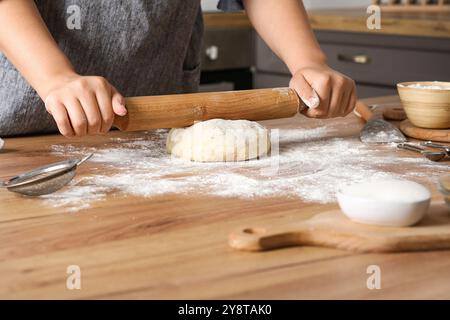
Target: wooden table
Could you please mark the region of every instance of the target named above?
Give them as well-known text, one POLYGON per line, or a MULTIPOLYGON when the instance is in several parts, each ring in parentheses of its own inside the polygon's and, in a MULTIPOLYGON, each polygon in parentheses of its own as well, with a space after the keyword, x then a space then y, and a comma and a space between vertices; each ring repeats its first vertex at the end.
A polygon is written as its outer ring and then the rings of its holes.
MULTIPOLYGON (((107 200, 96 203, 92 208, 76 213, 66 213, 59 209, 48 207, 38 199, 27 199, 0 189, 0 298, 70 298, 151 298, 165 299, 216 298, 267 298, 271 299, 336 298, 450 298, 450 251, 389 254, 357 254, 331 249, 307 247, 285 249, 262 253, 233 252, 226 243, 229 231, 244 225, 275 224, 304 219, 324 210, 336 208, 335 204, 323 205, 282 198, 250 200, 202 197, 195 194, 187 196, 161 196, 156 198, 120 197, 110 196, 107 200), (366 272, 368 265, 379 265, 382 271, 382 290, 370 290, 365 286, 368 276, 366 272), (66 289, 67 269, 68 265, 78 265, 81 269, 81 290, 66 289)), ((65 142, 60 136, 7 139, 6 149, 0 151, 0 178, 4 178, 57 159, 49 153, 49 145, 65 142)), ((344 134, 357 135, 362 124, 353 115, 343 120, 329 121, 341 124, 344 134)), ((271 122, 275 126, 309 125, 308 119, 286 119, 271 122)), ((89 146, 99 145, 108 137, 95 137, 73 142, 89 146)), ((89 174, 89 163, 80 169, 79 175, 89 174)), ((443 201, 432 185, 434 200, 443 201)), ((369 102, 391 101, 397 98, 373 99, 369 102)), ((112 136, 123 137, 131 134, 112 132, 112 136)))

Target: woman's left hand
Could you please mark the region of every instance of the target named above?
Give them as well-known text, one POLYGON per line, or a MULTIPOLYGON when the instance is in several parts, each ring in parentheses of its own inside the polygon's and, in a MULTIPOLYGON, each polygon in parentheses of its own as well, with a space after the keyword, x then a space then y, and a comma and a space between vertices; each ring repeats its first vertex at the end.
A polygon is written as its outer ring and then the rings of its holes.
POLYGON ((298 70, 293 76, 290 83, 290 87, 296 91, 301 99, 307 107, 301 112, 308 117, 313 118, 325 118, 344 117, 353 111, 357 100, 356 89, 355 82, 351 79, 325 65, 313 65, 298 70))

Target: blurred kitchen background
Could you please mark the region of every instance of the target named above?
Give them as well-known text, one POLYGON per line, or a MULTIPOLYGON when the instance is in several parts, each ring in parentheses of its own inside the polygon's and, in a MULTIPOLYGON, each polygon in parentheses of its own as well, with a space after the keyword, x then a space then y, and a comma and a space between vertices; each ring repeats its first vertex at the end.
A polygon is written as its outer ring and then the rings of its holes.
MULTIPOLYGON (((450 81, 450 0, 398 0, 396 7, 382 7, 382 30, 368 30, 366 26, 367 7, 376 0, 305 0, 304 3, 310 17, 310 21, 323 50, 327 55, 331 67, 353 78, 357 82, 359 98, 396 94, 395 83, 407 81, 450 81), (410 3, 407 8, 400 3, 410 3)), ((286 67, 271 51, 255 33, 244 13, 223 13, 216 10, 217 0, 202 0, 205 20, 205 31, 202 67, 202 80, 201 91, 220 91, 289 86, 290 75, 286 67)), ((380 1, 386 3, 392 1, 380 1)))

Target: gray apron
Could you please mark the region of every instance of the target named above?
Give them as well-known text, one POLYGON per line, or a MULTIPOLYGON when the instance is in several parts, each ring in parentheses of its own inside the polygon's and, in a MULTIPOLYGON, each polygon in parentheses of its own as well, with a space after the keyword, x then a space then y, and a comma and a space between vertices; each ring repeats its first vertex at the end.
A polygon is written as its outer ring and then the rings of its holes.
MULTIPOLYGON (((200 73, 200 53, 203 30, 202 12, 199 0, 35 0, 43 19, 59 46, 68 57, 79 74, 104 76, 125 96, 156 95, 195 92, 198 88, 200 73)), ((20 135, 34 133, 47 133, 57 131, 55 121, 46 111, 41 99, 9 61, 0 52, 0 136, 20 135)), ((225 10, 241 9, 240 1, 232 0, 221 0, 218 7, 225 10)))

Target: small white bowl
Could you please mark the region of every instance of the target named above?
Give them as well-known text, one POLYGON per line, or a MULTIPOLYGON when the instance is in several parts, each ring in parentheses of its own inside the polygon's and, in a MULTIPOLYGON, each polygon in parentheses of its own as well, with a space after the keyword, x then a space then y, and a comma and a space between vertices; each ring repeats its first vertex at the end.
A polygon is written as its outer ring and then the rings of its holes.
POLYGON ((390 180, 380 180, 360 183, 344 188, 336 194, 340 208, 347 217, 356 222, 360 223, 396 227, 404 227, 413 225, 419 222, 425 215, 430 205, 431 199, 431 195, 427 188, 415 182, 403 180, 388 179, 390 180))

